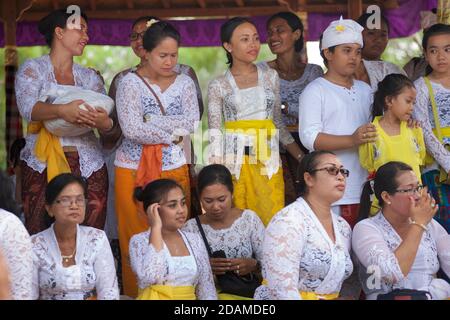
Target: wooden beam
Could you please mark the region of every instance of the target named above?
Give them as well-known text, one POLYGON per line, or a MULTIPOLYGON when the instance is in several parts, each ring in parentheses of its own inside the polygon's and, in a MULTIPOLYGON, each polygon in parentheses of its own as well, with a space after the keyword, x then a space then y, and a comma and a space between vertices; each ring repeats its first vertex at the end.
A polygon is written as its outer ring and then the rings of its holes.
POLYGON ((89 0, 89 4, 90 8, 92 11, 96 11, 96 0, 89 0))
POLYGON ((126 4, 128 9, 134 9, 134 4, 133 0, 126 0, 126 4))
POLYGON ((363 4, 362 0, 347 0, 348 9, 347 10, 347 15, 349 19, 351 19, 355 20, 362 14, 363 10, 363 4))
MULTIPOLYGON (((304 0, 299 0, 301 1, 295 0, 278 0, 278 3, 283 6, 287 8, 288 10, 293 12, 297 12, 299 8, 299 1, 300 3, 301 4, 306 5, 306 1, 304 0)), ((280 11, 279 9, 278 11, 280 11)))
POLYGON ((53 10, 58 10, 59 8, 59 4, 58 0, 53 0, 51 1, 52 3, 53 10))
POLYGON ((204 0, 197 0, 198 5, 202 8, 206 8, 206 1, 204 0))
POLYGON ((171 5, 170 7, 170 0, 164 0, 160 1, 162 2, 164 8, 166 9, 170 9, 171 5))
POLYGON ((245 5, 244 0, 235 0, 236 4, 240 7, 244 7, 245 5))

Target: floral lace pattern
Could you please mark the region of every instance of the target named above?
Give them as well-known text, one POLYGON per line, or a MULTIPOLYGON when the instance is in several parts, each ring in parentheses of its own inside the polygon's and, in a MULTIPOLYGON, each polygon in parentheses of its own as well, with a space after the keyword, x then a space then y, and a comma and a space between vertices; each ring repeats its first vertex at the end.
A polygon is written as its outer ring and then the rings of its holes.
MULTIPOLYGON (((31 121, 31 116, 34 105, 38 102, 41 95, 48 91, 50 87, 58 85, 55 77, 53 67, 49 55, 45 55, 39 58, 26 60, 20 67, 17 73, 15 83, 15 90, 18 109, 22 117, 29 122, 31 121)), ((88 178, 93 172, 97 171, 102 167, 104 163, 99 143, 93 131, 77 137, 60 137, 61 146, 76 146, 80 157, 80 167, 82 176, 88 178)), ((101 78, 94 70, 86 68, 74 63, 72 71, 76 86, 106 94, 103 82, 101 78)), ((47 164, 38 160, 34 153, 35 145, 37 134, 28 134, 26 138, 26 145, 21 153, 21 159, 25 161, 30 168, 41 173, 45 170, 47 164)))
POLYGON ((131 169, 137 169, 141 157, 143 145, 148 144, 167 144, 168 146, 163 148, 163 170, 170 170, 178 168, 187 163, 182 147, 172 142, 176 135, 186 135, 194 131, 194 127, 199 118, 199 111, 194 82, 187 76, 183 74, 178 75, 175 80, 163 93, 157 85, 150 85, 157 95, 163 106, 166 115, 162 115, 159 105, 157 101, 143 81, 133 73, 129 73, 120 81, 116 96, 116 105, 119 121, 124 138, 116 153, 115 166, 131 169))
POLYGON ((17 300, 26 300, 35 299, 38 297, 33 295, 32 284, 32 277, 35 270, 33 267, 33 262, 32 247, 30 237, 23 224, 15 215, 0 208, 0 249, 5 258, 9 271, 12 299, 17 300))
MULTIPOLYGON (((202 224, 205 234, 212 251, 216 251, 223 250, 228 258, 256 258, 256 260, 261 261, 262 255, 262 245, 264 234, 264 226, 256 213, 250 210, 245 210, 240 217, 235 220, 229 228, 216 230, 207 224, 202 224)), ((200 234, 197 223, 195 219, 190 219, 183 228, 184 231, 200 234)))
POLYGON ((295 202, 283 209, 275 215, 266 230, 263 246, 263 257, 262 270, 263 276, 267 281, 267 285, 260 286, 255 293, 255 299, 287 299, 291 300, 301 299, 298 291, 314 292, 318 294, 331 294, 340 292, 343 281, 350 276, 353 270, 353 266, 350 255, 351 231, 350 226, 342 218, 332 214, 333 226, 336 239, 334 244, 320 222, 303 198, 298 198, 295 202))
POLYGON ((382 81, 387 75, 392 74, 402 74, 406 76, 405 72, 394 64, 384 61, 371 61, 362 59, 364 66, 368 74, 371 88, 374 93, 378 87, 378 83, 382 81))
POLYGON ((404 276, 394 253, 403 241, 381 212, 373 217, 363 220, 356 225, 353 231, 352 247, 360 263, 359 274, 362 285, 368 299, 376 299, 377 294, 386 293, 397 288, 405 288, 429 291, 434 299, 446 299, 450 293, 450 283, 443 284, 441 279, 433 279, 435 275, 441 266, 445 273, 450 274, 450 237, 440 224, 432 219, 428 226, 428 230, 423 235, 413 264, 408 275, 404 276), (374 268, 379 271, 379 279, 374 278, 374 268))
MULTIPOLYGON (((416 101, 413 114, 415 119, 419 121, 423 130, 425 143, 427 150, 437 162, 441 166, 446 170, 446 172, 450 171, 450 153, 438 139, 432 130, 435 126, 434 118, 428 89, 426 85, 423 76, 414 82, 417 92, 416 101)), ((450 127, 450 90, 437 83, 430 81, 433 89, 441 128, 450 127)), ((443 139, 444 144, 450 143, 450 137, 448 137, 443 139)))
POLYGON ((170 285, 174 286, 181 285, 185 286, 192 285, 196 287, 196 297, 200 300, 217 299, 212 273, 207 252, 202 240, 198 235, 188 232, 180 232, 186 245, 190 252, 190 256, 182 257, 172 257, 165 243, 163 249, 157 252, 153 246, 149 244, 150 230, 142 233, 135 235, 131 238, 129 250, 131 267, 137 278, 139 288, 144 289, 149 286, 154 285, 170 285))
POLYGON ((77 239, 75 260, 76 264, 67 268, 63 267, 61 254, 52 225, 49 229, 32 236, 33 250, 35 255, 34 260, 35 267, 38 271, 33 282, 34 289, 41 300, 83 300, 95 296, 100 300, 119 300, 119 291, 113 255, 107 238, 105 233, 101 230, 90 227, 80 226, 77 227, 77 239))

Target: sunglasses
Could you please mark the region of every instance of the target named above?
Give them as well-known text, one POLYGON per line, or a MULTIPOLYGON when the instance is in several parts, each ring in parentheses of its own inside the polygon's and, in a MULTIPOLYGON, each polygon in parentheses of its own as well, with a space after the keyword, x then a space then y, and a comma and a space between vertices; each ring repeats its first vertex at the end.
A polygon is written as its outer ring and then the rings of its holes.
POLYGON ((330 167, 324 167, 326 168, 315 169, 310 171, 310 173, 316 172, 319 171, 327 171, 329 175, 336 176, 340 173, 345 177, 349 177, 349 170, 344 168, 330 167))

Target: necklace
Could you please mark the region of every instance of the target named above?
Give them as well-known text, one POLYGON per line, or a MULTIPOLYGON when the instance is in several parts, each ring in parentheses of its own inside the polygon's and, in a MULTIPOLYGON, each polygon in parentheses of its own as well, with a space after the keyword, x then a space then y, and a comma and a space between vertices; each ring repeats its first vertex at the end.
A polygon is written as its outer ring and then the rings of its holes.
POLYGON ((61 259, 62 258, 64 263, 68 263, 70 259, 72 259, 74 256, 76 252, 76 248, 75 246, 73 253, 70 255, 64 256, 66 255, 61 255, 61 259))

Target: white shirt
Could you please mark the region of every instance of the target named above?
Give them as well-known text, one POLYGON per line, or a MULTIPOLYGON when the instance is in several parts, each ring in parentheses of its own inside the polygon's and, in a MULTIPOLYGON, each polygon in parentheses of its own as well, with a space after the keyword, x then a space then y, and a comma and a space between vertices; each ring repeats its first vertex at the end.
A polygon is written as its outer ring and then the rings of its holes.
POLYGON ((258 287, 255 293, 255 299, 270 299, 293 300, 301 299, 298 291, 313 292, 320 294, 332 294, 340 292, 343 281, 350 276, 353 270, 353 266, 350 255, 351 237, 351 228, 345 220, 332 213, 333 226, 335 235, 335 243, 331 240, 326 231, 314 213, 304 199, 300 197, 294 202, 280 211, 273 217, 266 230, 263 246, 262 273, 268 284, 258 287))
MULTIPOLYGON (((370 122, 370 111, 372 100, 371 87, 362 81, 354 80, 353 86, 349 89, 335 84, 323 78, 317 78, 306 87, 300 97, 299 104, 299 134, 302 144, 311 151, 314 151, 314 143, 319 133, 324 133, 334 135, 351 135, 356 129, 362 125, 370 122)), ((344 195, 340 200, 332 205, 353 204, 359 203, 362 186, 368 174, 366 170, 360 166, 357 146, 350 149, 340 150, 333 150, 345 168, 350 171, 344 195)))
POLYGON ((394 252, 401 245, 402 240, 395 230, 381 212, 375 216, 362 221, 354 226, 352 244, 353 250, 362 265, 359 269, 361 282, 368 299, 376 299, 378 294, 387 293, 397 288, 404 288, 429 291, 434 299, 446 299, 450 297, 450 284, 442 279, 434 278, 440 267, 450 277, 450 236, 440 224, 433 219, 428 225, 428 231, 424 232, 413 264, 408 275, 404 276, 394 252), (378 279, 379 283, 378 287, 372 270, 366 271, 369 266, 379 274, 378 279))
POLYGON ((0 248, 5 258, 9 270, 12 299, 17 300, 24 300, 37 299, 37 296, 33 294, 33 288, 32 283, 33 273, 36 271, 33 267, 33 255, 31 241, 30 237, 22 222, 13 214, 0 208, 0 248))
POLYGON ((76 264, 66 268, 62 264, 62 257, 52 224, 51 227, 37 234, 32 236, 35 268, 38 270, 38 274, 33 280, 33 287, 40 300, 83 300, 96 295, 98 300, 119 300, 119 292, 113 255, 108 240, 104 231, 95 228, 83 226, 77 226, 76 252, 75 257, 76 264))
POLYGON ((139 288, 144 289, 152 285, 189 286, 195 286, 196 296, 198 300, 216 300, 217 296, 212 273, 207 252, 202 239, 197 234, 179 231, 190 254, 189 256, 177 257, 172 257, 165 243, 161 251, 157 252, 151 243, 149 245, 150 230, 135 235, 131 238, 129 246, 129 251, 131 267, 137 278, 139 288))

